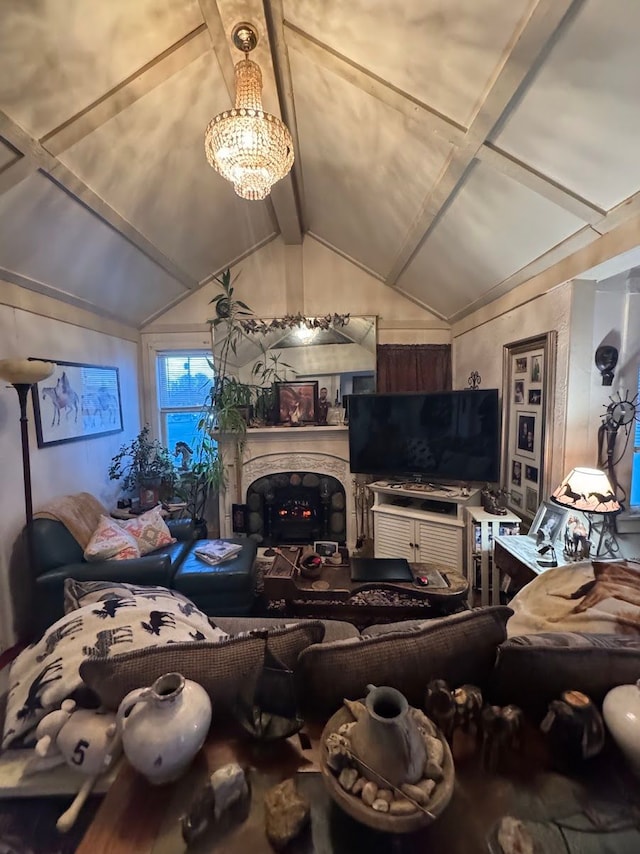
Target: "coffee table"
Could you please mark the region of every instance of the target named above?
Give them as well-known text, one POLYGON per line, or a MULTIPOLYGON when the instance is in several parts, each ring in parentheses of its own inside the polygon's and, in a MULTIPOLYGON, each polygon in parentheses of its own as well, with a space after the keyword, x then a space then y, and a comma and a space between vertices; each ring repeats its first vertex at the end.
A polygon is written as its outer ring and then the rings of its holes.
POLYGON ((291 615, 350 621, 362 627, 377 622, 387 622, 418 618, 424 619, 449 614, 465 608, 469 585, 463 575, 444 566, 432 563, 409 563, 414 578, 424 576, 436 569, 446 581, 446 587, 423 587, 414 582, 351 582, 349 558, 343 559, 343 564, 336 566, 325 563, 319 579, 304 578, 297 568, 301 548, 283 548, 264 575, 264 596, 271 609, 280 609, 291 615))
POLYGON ((527 724, 522 752, 508 754, 498 773, 485 772, 474 737, 456 731, 453 748, 457 782, 450 805, 433 824, 416 833, 402 836, 377 833, 354 821, 329 799, 317 769, 317 742, 322 726, 308 726, 312 749, 302 750, 297 736, 279 745, 261 746, 236 733, 214 730, 189 772, 173 786, 152 787, 126 764, 103 802, 76 852, 80 854, 181 854, 186 851, 178 824, 210 772, 233 760, 251 768, 252 802, 248 819, 221 840, 210 834, 190 847, 189 854, 274 854, 264 832, 263 795, 268 787, 295 774, 298 786, 312 802, 311 829, 291 846, 288 854, 351 854, 360 850, 373 854, 474 854, 501 853, 495 842, 495 828, 505 815, 515 815, 557 841, 542 848, 546 854, 566 854, 567 849, 559 825, 576 824, 571 817, 586 810, 585 822, 596 845, 582 850, 590 852, 609 850, 622 854, 639 850, 626 847, 599 848, 592 830, 607 810, 632 812, 633 804, 638 802, 640 787, 613 746, 569 776, 552 771, 552 759, 542 734, 527 724))

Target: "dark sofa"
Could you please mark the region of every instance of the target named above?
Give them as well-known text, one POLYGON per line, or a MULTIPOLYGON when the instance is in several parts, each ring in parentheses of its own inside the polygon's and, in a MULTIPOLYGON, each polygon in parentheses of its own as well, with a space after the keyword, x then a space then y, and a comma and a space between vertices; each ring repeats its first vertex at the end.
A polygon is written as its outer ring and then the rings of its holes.
POLYGON ((233 559, 215 567, 205 564, 192 554, 195 544, 205 531, 193 526, 189 520, 170 520, 166 523, 177 542, 135 559, 88 562, 84 559, 83 549, 62 522, 46 518, 35 518, 32 523, 33 567, 35 589, 33 623, 35 632, 39 633, 62 616, 64 582, 67 577, 83 581, 116 581, 142 585, 158 585, 179 590, 192 599, 197 606, 210 615, 245 615, 251 612, 255 594, 255 568, 256 544, 251 540, 230 539, 243 545, 242 551, 233 559))

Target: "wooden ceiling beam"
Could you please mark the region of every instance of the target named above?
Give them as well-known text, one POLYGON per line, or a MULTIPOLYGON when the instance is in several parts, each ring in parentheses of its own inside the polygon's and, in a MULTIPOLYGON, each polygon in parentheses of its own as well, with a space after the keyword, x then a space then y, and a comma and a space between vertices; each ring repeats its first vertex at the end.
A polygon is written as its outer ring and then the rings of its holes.
POLYGON ((595 225, 606 215, 606 211, 573 193, 520 161, 495 147, 488 142, 482 145, 477 154, 477 159, 504 175, 527 187, 558 206, 580 218, 587 223, 595 225))
POLYGON ((425 200, 422 209, 409 232, 385 279, 388 284, 393 287, 428 235, 435 222, 454 197, 465 175, 493 129, 515 103, 517 98, 540 66, 558 37, 583 4, 585 0, 540 0, 518 30, 514 34, 502 65, 487 93, 469 128, 464 144, 453 151, 440 179, 425 200))

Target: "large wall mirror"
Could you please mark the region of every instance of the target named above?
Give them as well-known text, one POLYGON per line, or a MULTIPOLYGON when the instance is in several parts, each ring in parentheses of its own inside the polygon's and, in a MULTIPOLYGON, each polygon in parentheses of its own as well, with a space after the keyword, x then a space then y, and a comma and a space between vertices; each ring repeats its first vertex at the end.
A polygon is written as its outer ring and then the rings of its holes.
MULTIPOLYGON (((276 379, 284 381, 303 380, 318 380, 319 386, 327 388, 330 401, 341 400, 348 394, 375 391, 377 327, 375 316, 350 316, 346 324, 333 324, 327 329, 309 329, 305 326, 283 329, 275 329, 263 334, 245 335, 237 344, 235 353, 230 354, 226 368, 243 382, 252 383, 256 381, 253 371, 256 364, 265 361, 277 371, 276 379)), ((223 340, 216 340, 213 345, 214 355, 218 354, 223 345, 223 340)))

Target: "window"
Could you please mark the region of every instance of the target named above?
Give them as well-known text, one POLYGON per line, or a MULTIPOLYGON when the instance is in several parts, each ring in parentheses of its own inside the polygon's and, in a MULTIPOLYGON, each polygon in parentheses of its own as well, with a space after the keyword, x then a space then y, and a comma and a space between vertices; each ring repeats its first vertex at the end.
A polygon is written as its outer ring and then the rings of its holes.
POLYGON ((210 357, 207 351, 175 351, 158 354, 157 361, 158 402, 161 422, 161 437, 163 442, 170 451, 174 451, 177 443, 181 441, 193 449, 196 442, 197 426, 201 416, 201 411, 211 387, 213 379, 213 370, 210 364, 210 357))
MULTIPOLYGON (((630 505, 630 507, 640 509, 640 420, 636 420, 634 436, 634 447, 632 463, 630 505)), ((640 401, 640 367, 638 373, 638 398, 640 401)))

